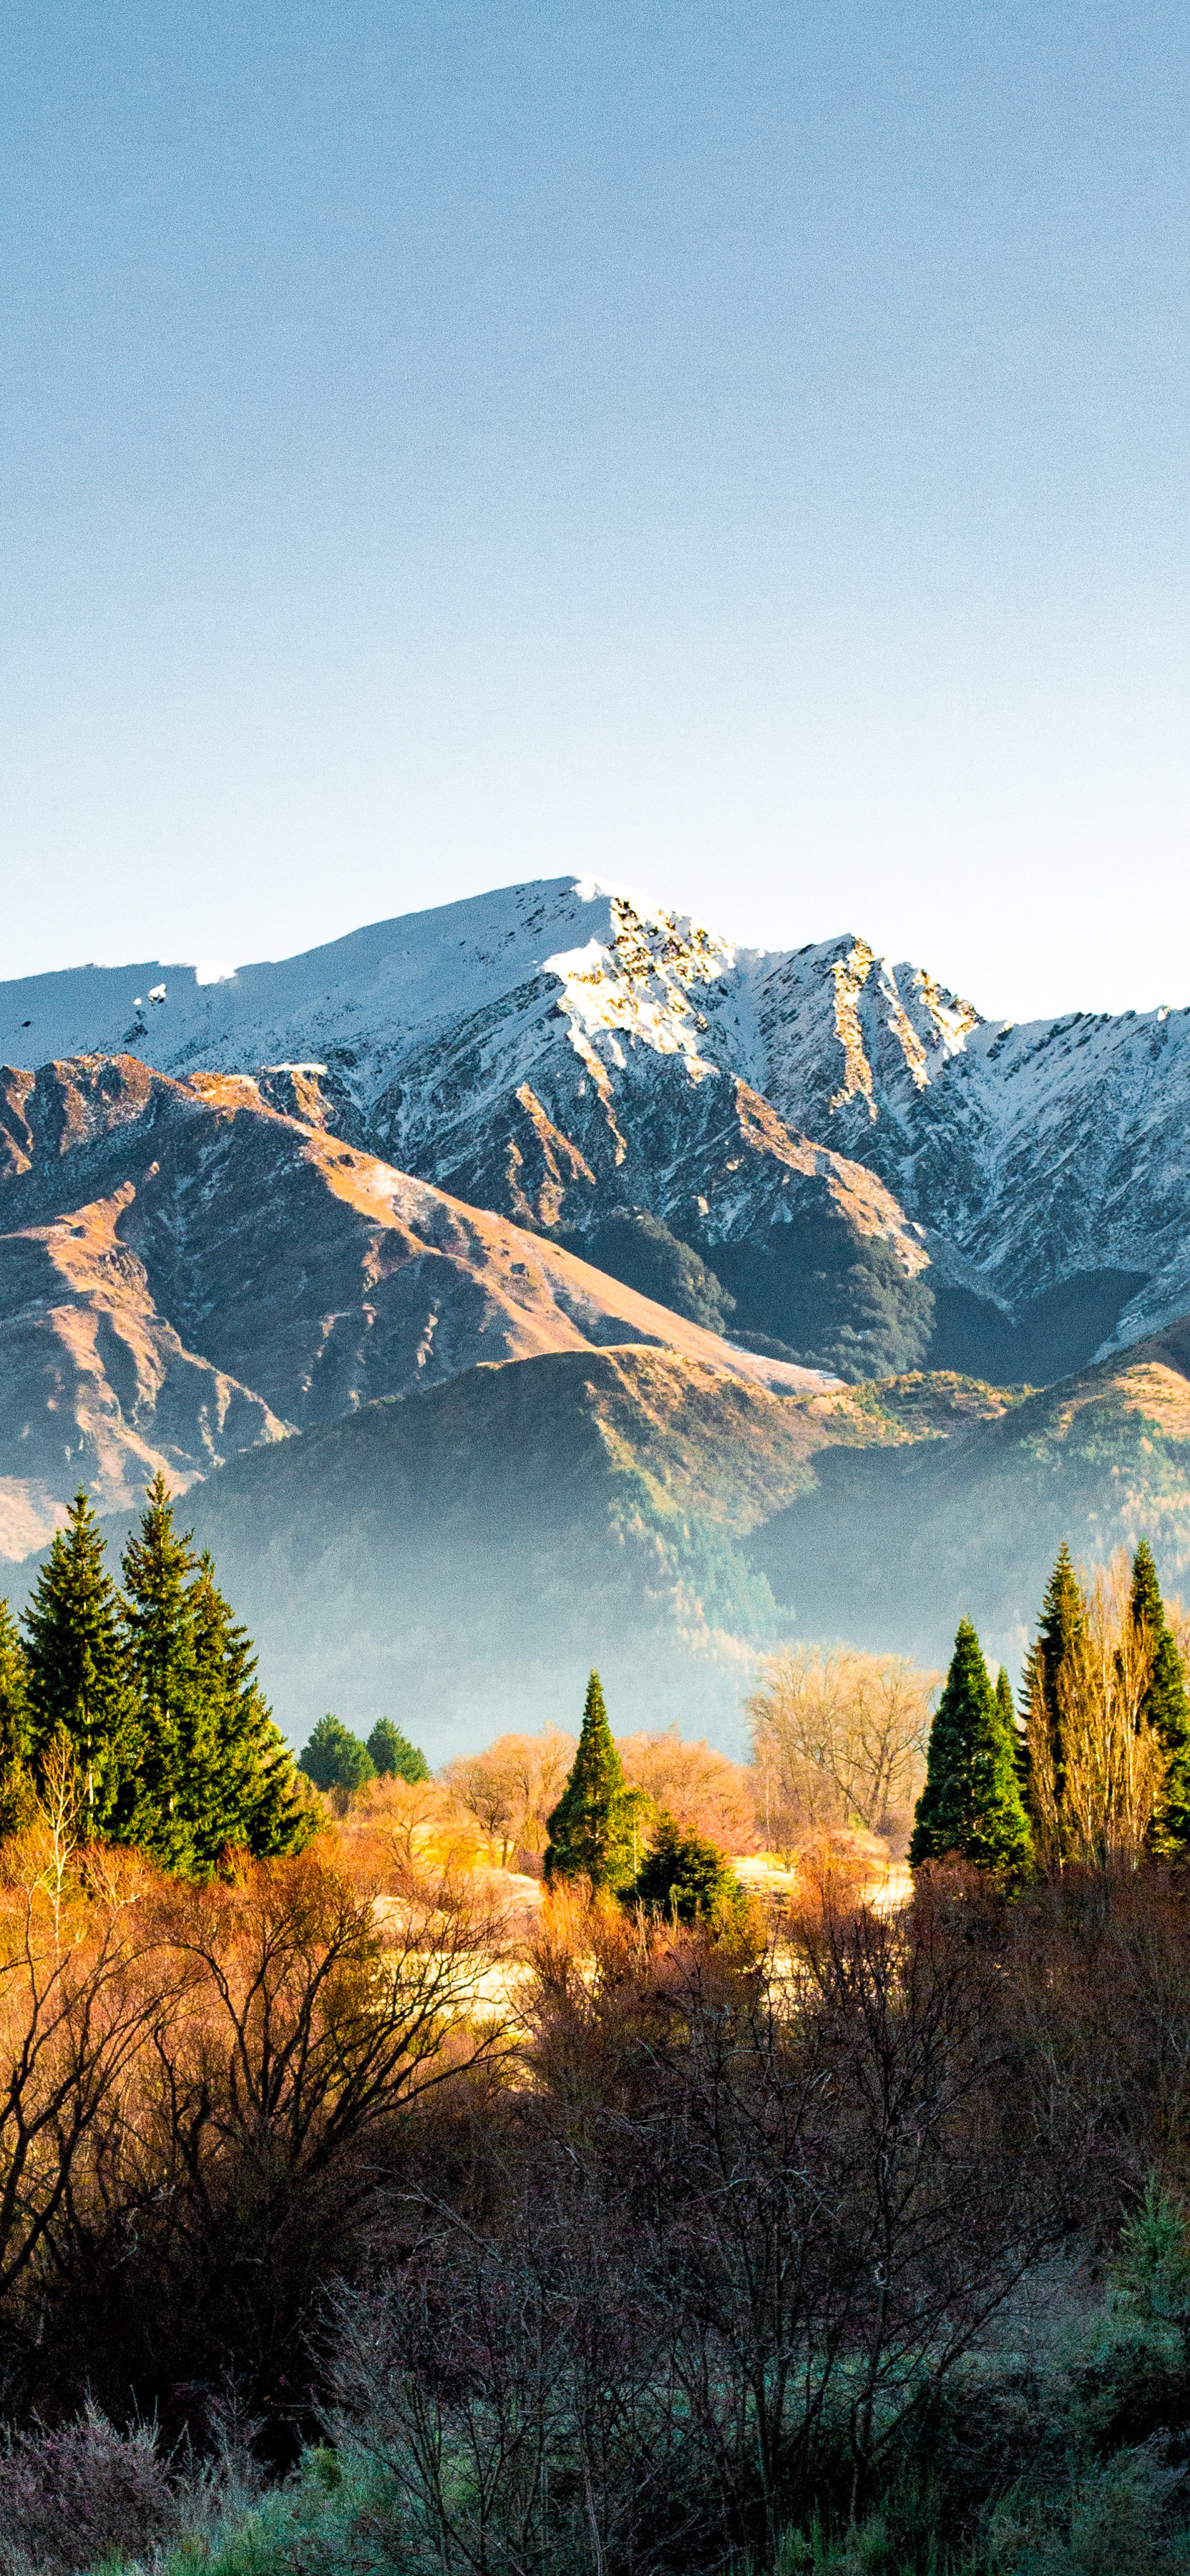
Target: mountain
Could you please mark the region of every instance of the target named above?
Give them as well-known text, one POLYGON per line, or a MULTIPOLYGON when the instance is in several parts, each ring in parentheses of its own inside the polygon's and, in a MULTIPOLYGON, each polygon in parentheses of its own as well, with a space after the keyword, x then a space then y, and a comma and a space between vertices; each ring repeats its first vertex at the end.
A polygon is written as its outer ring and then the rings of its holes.
MULTIPOLYGON (((295 1744, 327 1706, 364 1732, 380 1712, 395 1716, 436 1761, 498 1729, 574 1720, 590 1663, 598 1663, 617 1724, 708 1732, 730 1751, 743 1749, 743 1703, 761 1657, 787 1640, 838 1637, 945 1666, 960 1617, 973 1617, 988 1651, 1017 1674, 1059 1543, 1092 1563, 1148 1534, 1167 1595, 1190 1586, 1190 1321, 1049 1390, 1020 1395, 939 1371, 866 1385, 775 1390, 710 1360, 638 1345, 477 1366, 419 1396, 384 1401, 241 1456, 189 1491, 184 1508, 259 1646, 266 1685, 295 1744)), ((12 1597, 23 1597, 32 1566, 13 1569, 12 1597)))
POLYGON ((749 1559, 750 1542, 800 1494, 811 1494, 825 1449, 912 1444, 927 1417, 931 1431, 1002 1409, 1004 1398, 950 1379, 880 1392, 839 1386, 777 1391, 709 1359, 639 1345, 480 1366, 419 1396, 383 1402, 239 1458, 187 1494, 185 1512, 255 1638, 277 1715, 297 1743, 327 1706, 365 1731, 378 1713, 394 1715, 437 1760, 501 1726, 534 1727, 575 1714, 591 1663, 599 1664, 617 1724, 710 1731, 739 1748, 740 1708, 759 1652, 784 1632, 769 1583, 749 1559))
POLYGON ((1149 1537, 1167 1593, 1190 1595, 1190 1316, 1048 1389, 1031 1392, 945 1419, 936 1414, 935 1380, 924 1377, 853 1393, 911 1426, 916 1398, 924 1436, 897 1448, 884 1441, 821 1450, 803 1492, 756 1531, 748 1550, 750 1562, 768 1578, 790 1628, 944 1660, 960 1614, 972 1616, 989 1650, 1018 1669, 1058 1547, 1065 1540, 1076 1560, 1095 1565, 1149 1537))
POLYGON ((201 984, 189 969, 87 969, 0 986, 0 1048, 35 1069, 0 1072, 0 1549, 20 1558, 43 1542, 79 1480, 119 1525, 160 1464, 223 1563, 287 1725, 299 1732, 329 1700, 354 1720, 388 1709, 445 1752, 484 1724, 566 1714, 593 1656, 615 1682, 622 1722, 706 1724, 730 1738, 757 1653, 784 1635, 848 1635, 941 1660, 963 1612, 1014 1662, 1059 1540, 1094 1558, 1148 1530, 1166 1583, 1190 1582, 1190 1012, 994 1026, 916 967, 890 966, 853 937, 784 953, 740 949, 684 918, 590 883, 560 878, 380 925, 304 956, 201 984))
POLYGON ((844 1334, 870 1338, 877 1369, 897 1350, 1006 1377, 1051 1377, 1172 1321, 1190 1305, 1185 1128, 1190 1098, 1190 1011, 1070 1017, 1018 1027, 986 1020, 919 967, 889 964, 852 936, 788 952, 745 950, 685 918, 591 882, 567 878, 515 888, 375 926, 302 956, 200 985, 189 968, 88 968, 0 985, 0 1049, 23 1061, 122 1049, 183 1078, 198 1068, 257 1074, 282 1107, 301 1089, 306 1117, 468 1202, 582 1240, 615 1204, 645 1206, 705 1256, 737 1298, 736 1326, 845 1363, 844 1334))
POLYGON ((375 1397, 436 1384, 488 1357, 501 1360, 635 1342, 662 1344, 758 1384, 818 1384, 797 1368, 728 1348, 721 1340, 543 1240, 403 1174, 323 1128, 285 1114, 250 1077, 203 1073, 181 1083, 128 1057, 83 1057, 0 1079, 0 1555, 23 1556, 49 1533, 79 1481, 109 1511, 129 1503, 159 1466, 179 1488, 248 1447, 350 1412, 375 1397))

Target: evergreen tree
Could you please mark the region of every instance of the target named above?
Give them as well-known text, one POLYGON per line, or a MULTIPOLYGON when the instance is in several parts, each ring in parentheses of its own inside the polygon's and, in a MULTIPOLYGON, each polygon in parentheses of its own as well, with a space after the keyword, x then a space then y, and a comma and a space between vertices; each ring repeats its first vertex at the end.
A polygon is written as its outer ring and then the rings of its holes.
POLYGON ((1190 1848, 1190 1709, 1183 1666, 1176 1639, 1167 1624, 1154 1561, 1147 1539, 1141 1538, 1133 1560, 1130 1611, 1133 1634, 1149 1655, 1149 1677, 1139 1714, 1141 1721, 1155 1727, 1168 1761, 1162 1793, 1148 1839, 1150 1851, 1156 1854, 1182 1853, 1190 1848))
POLYGON ((0 1599, 0 1841, 20 1830, 32 1817, 35 1793, 27 1761, 30 1749, 26 1667, 18 1631, 7 1601, 0 1599))
POLYGON ((412 1743, 388 1717, 380 1717, 374 1726, 367 1740, 366 1749, 379 1777, 399 1777, 411 1785, 430 1779, 430 1770, 423 1751, 412 1743))
POLYGON ((337 1789, 349 1792, 360 1788, 376 1777, 376 1768, 369 1748, 332 1714, 328 1712, 317 1724, 299 1759, 299 1769, 320 1789, 327 1792, 337 1789))
POLYGON ((574 1763, 561 1798, 548 1819, 548 1840, 544 1858, 545 1880, 586 1878, 594 1890, 620 1890, 633 1875, 633 1822, 643 1801, 638 1793, 628 1791, 608 1722, 598 1671, 591 1670, 579 1743, 574 1763))
POLYGON ((86 1494, 80 1490, 70 1508, 66 1529, 56 1534, 47 1563, 42 1568, 24 1618, 30 1753, 35 1773, 58 1728, 64 1730, 82 1785, 83 1831, 98 1838, 126 1839, 141 1801, 139 1782, 141 1747, 118 1594, 104 1567, 104 1542, 86 1494))
MULTIPOLYGON (((1027 1658, 1024 1677, 1024 1700, 1027 1713, 1035 1712, 1048 1737, 1055 1808, 1062 1813, 1065 1773, 1060 1681, 1075 1666, 1084 1640, 1085 1617, 1082 1593, 1066 1544, 1062 1543, 1044 1598, 1037 1639, 1027 1658)), ((1023 1765, 1027 1812, 1034 1827, 1040 1823, 1033 1804, 1030 1766, 1027 1759, 1023 1765)))
POLYGON ((128 1831, 170 1872, 209 1877, 228 1849, 247 1849, 258 1858, 300 1846, 311 1826, 291 1758, 259 1689, 250 1643, 216 1587, 211 1559, 194 1553, 189 1534, 178 1536, 165 1480, 159 1475, 150 1486, 138 1534, 129 1540, 122 1562, 126 1593, 123 1614, 142 1750, 140 1800, 128 1831))
POLYGON ((1015 1703, 1007 1669, 1002 1664, 998 1670, 995 1692, 998 1712, 1011 1740, 1015 1745, 1019 1731, 1017 1725, 1015 1703))
POLYGON ((216 1585, 212 1560, 205 1551, 199 1559, 192 1597, 196 1679, 214 1741, 214 1774, 217 1790, 204 1805, 196 1798, 192 1815, 195 1868, 210 1872, 228 1849, 248 1850, 254 1857, 278 1856, 304 1849, 318 1829, 319 1818, 257 1679, 257 1662, 251 1642, 216 1585))
POLYGON ((135 1839, 167 1869, 191 1875, 210 1812, 222 1801, 216 1716, 198 1669, 193 1582, 198 1561, 190 1545, 174 1528, 173 1508, 161 1474, 150 1485, 138 1533, 129 1539, 122 1560, 124 1587, 123 1616, 141 1740, 140 1801, 133 1825, 135 1839))
POLYGON ((636 1878, 622 1894, 625 1903, 639 1903, 652 1916, 692 1926, 698 1923, 721 1933, 741 1927, 747 1916, 747 1900, 744 1889, 714 1843, 692 1831, 683 1835, 673 1816, 663 1811, 658 1820, 649 1852, 636 1878))
POLYGON ((1000 1692, 993 1692, 976 1632, 969 1621, 961 1621, 952 1658, 930 1735, 926 1782, 918 1802, 909 1855, 911 1867, 952 1854, 994 1874, 1003 1885, 1019 1884, 1031 1864, 1031 1838, 1021 1799, 1016 1764, 1015 1730, 1000 1692))

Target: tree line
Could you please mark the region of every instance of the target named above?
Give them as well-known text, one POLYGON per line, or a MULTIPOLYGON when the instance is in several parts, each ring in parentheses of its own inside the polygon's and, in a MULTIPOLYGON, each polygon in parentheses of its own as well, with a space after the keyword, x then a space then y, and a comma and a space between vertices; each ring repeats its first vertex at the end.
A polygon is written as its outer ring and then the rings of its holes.
POLYGON ((122 1550, 120 1586, 107 1573, 105 1540, 85 1492, 76 1494, 64 1529, 57 1532, 20 1623, 0 1601, 0 1839, 26 1827, 48 1790, 76 1806, 79 1833, 89 1842, 137 1846, 167 1872, 208 1878, 230 1850, 264 1857, 303 1849, 317 1827, 317 1811, 264 1698, 250 1641, 217 1585, 212 1559, 175 1528, 173 1507, 162 1475, 150 1485, 140 1523, 122 1550))

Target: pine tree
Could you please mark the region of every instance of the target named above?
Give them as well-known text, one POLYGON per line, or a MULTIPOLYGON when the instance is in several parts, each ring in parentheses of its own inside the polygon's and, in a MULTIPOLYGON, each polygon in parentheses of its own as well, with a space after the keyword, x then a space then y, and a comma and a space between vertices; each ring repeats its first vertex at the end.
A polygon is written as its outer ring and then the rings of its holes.
POLYGON ((999 1690, 993 1692, 975 1629, 966 1619, 960 1623, 947 1678, 931 1730, 925 1786, 918 1801, 909 1857, 911 1867, 953 1854, 994 1875, 1004 1885, 1019 1884, 1031 1865, 1031 1838, 1021 1799, 1016 1764, 1015 1729, 999 1690))
POLYGON ((377 1720, 366 1742, 366 1749, 379 1777, 400 1777, 410 1786, 430 1779, 429 1766, 423 1751, 412 1743, 388 1717, 382 1717, 377 1720))
POLYGON ((1148 1849, 1155 1854, 1183 1853, 1190 1848, 1190 1709, 1182 1660, 1175 1638, 1167 1624, 1155 1566, 1148 1540, 1141 1538, 1133 1560, 1130 1611, 1132 1630, 1149 1657, 1149 1678, 1139 1713, 1141 1723, 1155 1727, 1166 1756, 1167 1767, 1160 1799, 1148 1837, 1148 1849))
POLYGON ((319 1818, 257 1679, 257 1662, 251 1642, 216 1585, 212 1560, 205 1551, 199 1559, 192 1597, 196 1678, 213 1735, 216 1791, 204 1807, 196 1798, 193 1824, 196 1869, 212 1871, 228 1849, 248 1850, 254 1857, 278 1856, 304 1849, 318 1828, 319 1818))
POLYGON ((640 1904, 649 1915, 690 1926, 700 1923, 716 1933, 740 1928, 747 1916, 747 1899, 742 1885, 714 1843, 692 1831, 683 1834, 672 1814, 660 1813, 648 1854, 635 1880, 623 1892, 623 1902, 640 1904))
POLYGON ((71 1505, 66 1528, 56 1534, 47 1563, 42 1568, 24 1618, 30 1751, 34 1773, 59 1728, 64 1729, 82 1785, 84 1832, 97 1838, 126 1839, 141 1801, 139 1778, 141 1748, 118 1595, 104 1565, 105 1545, 86 1494, 80 1490, 71 1505))
POLYGON ((131 1835, 168 1870, 192 1875, 206 1820, 220 1799, 219 1746, 215 1714, 198 1668, 194 1605, 194 1578, 198 1562, 187 1537, 179 1537, 174 1527, 173 1508, 161 1474, 150 1485, 138 1533, 129 1539, 122 1560, 125 1596, 122 1610, 141 1741, 140 1797, 131 1835))
POLYGON ((20 1830, 32 1818, 35 1793, 28 1762, 30 1746, 26 1667, 17 1627, 6 1600, 0 1599, 0 1841, 20 1830))
MULTIPOLYGON (((1031 1726, 1041 1729, 1047 1751, 1048 1793, 1056 1813, 1062 1813, 1065 1775, 1062 1708, 1062 1680, 1074 1671, 1083 1644, 1086 1624, 1082 1593, 1066 1542, 1062 1543, 1046 1590, 1036 1640, 1026 1660, 1023 1689, 1024 1704, 1031 1726)), ((1027 1815, 1035 1832, 1040 1828, 1039 1795, 1033 1783, 1031 1758, 1026 1750, 1021 1763, 1027 1815)))
POLYGON ((591 1670, 576 1758, 561 1798, 548 1819, 548 1840, 544 1858, 545 1880, 586 1878, 594 1891, 621 1889, 633 1875, 633 1820, 642 1802, 638 1794, 626 1790, 621 1763, 610 1731, 598 1671, 591 1670))
POLYGON ((299 1768, 322 1792, 341 1790, 351 1792, 365 1785, 376 1777, 376 1767, 369 1748, 329 1711, 316 1725, 299 1759, 299 1768))
POLYGON ((1015 1745, 1019 1731, 1017 1726, 1015 1703, 1006 1666, 1000 1665, 995 1686, 995 1694, 998 1711, 1011 1740, 1015 1745))

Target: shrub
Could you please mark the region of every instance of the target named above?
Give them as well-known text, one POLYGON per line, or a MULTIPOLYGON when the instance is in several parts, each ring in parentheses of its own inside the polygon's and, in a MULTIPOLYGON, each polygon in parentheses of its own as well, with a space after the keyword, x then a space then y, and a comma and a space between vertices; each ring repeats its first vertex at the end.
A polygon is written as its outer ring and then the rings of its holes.
POLYGON ((714 1844, 693 1831, 682 1832, 671 1814, 660 1815, 651 1848, 633 1884, 624 1892, 624 1902, 640 1904, 649 1915, 689 1926, 701 1924, 718 1933, 742 1928, 748 1917, 746 1893, 714 1844))

